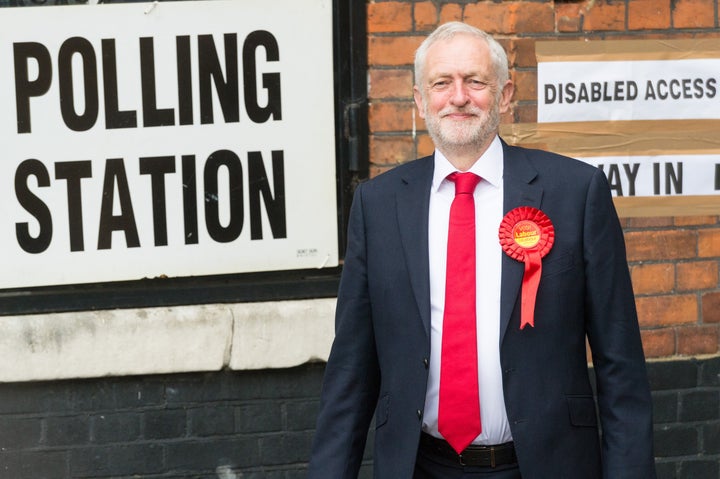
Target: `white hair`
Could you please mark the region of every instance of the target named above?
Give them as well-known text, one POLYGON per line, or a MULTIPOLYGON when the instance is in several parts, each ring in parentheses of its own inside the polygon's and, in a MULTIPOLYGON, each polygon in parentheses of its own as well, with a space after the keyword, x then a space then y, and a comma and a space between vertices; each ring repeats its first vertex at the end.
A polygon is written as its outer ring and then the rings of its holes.
POLYGON ((509 79, 507 55, 503 47, 489 34, 477 28, 465 23, 455 21, 446 23, 440 26, 429 35, 416 50, 414 63, 415 77, 415 84, 420 85, 424 79, 424 70, 426 61, 427 53, 430 47, 438 41, 451 39, 458 34, 467 34, 484 40, 489 47, 495 74, 499 84, 502 85, 509 79))

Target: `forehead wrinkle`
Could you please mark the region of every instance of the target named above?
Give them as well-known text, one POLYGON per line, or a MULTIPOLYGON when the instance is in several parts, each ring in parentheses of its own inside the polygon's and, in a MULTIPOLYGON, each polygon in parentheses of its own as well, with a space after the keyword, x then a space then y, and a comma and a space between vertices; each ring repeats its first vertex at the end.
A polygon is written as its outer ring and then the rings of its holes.
POLYGON ((431 72, 447 69, 451 71, 458 70, 481 70, 476 73, 487 79, 494 69, 491 52, 488 44, 483 40, 464 33, 459 33, 451 37, 439 40, 429 47, 426 53, 424 61, 425 78, 438 77, 431 72))

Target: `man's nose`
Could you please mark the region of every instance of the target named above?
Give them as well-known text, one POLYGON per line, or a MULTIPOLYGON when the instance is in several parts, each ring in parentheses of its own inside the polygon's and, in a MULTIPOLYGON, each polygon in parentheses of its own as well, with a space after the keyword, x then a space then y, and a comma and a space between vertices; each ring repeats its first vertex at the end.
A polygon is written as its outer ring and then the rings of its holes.
POLYGON ((452 104, 458 106, 462 106, 469 102, 469 98, 468 91, 464 81, 458 80, 453 83, 453 88, 450 100, 452 104))

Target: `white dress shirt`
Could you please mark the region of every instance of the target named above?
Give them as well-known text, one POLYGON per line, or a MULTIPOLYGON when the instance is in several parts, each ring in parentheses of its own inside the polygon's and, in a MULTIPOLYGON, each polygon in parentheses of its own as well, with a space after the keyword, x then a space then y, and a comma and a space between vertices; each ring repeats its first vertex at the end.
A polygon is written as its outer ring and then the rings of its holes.
MULTIPOLYGON (((503 254, 498 237, 498 231, 503 215, 503 151, 501 143, 497 135, 488 149, 474 164, 469 171, 480 176, 481 180, 474 192, 476 224, 476 247, 477 331, 479 390, 481 412, 482 432, 472 444, 492 445, 511 441, 512 437, 505 409, 499 351, 500 321, 501 259, 503 254)), ((429 369, 429 377, 423 421, 423 431, 437 437, 443 437, 438 431, 438 412, 442 330, 445 295, 446 261, 450 207, 455 195, 454 184, 446 178, 451 173, 458 170, 437 149, 434 154, 434 171, 429 204, 429 230, 428 234, 431 307, 431 351, 429 369)))

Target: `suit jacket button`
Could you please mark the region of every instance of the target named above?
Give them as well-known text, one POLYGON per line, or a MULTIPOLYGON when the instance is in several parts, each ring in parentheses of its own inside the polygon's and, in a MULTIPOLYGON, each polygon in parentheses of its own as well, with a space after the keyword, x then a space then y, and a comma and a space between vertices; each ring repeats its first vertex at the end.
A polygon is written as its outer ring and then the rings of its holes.
POLYGON ((422 420, 423 413, 422 412, 419 408, 416 412, 417 413, 418 419, 422 420))
POLYGON ((425 368, 428 369, 429 365, 429 359, 427 358, 423 358, 423 363, 425 368))

